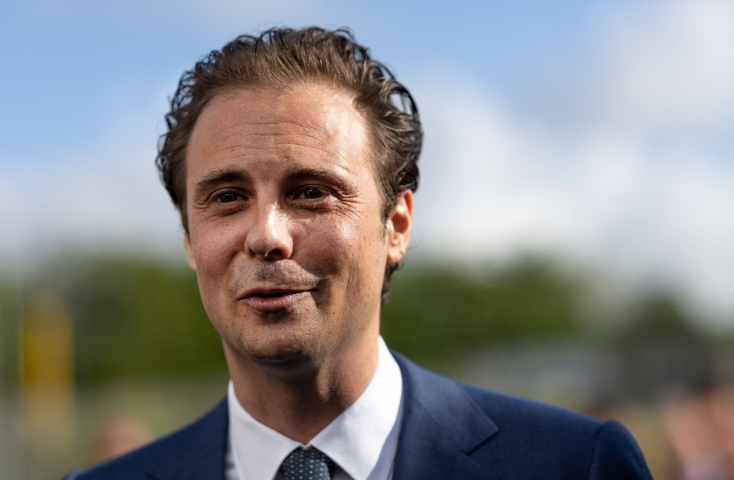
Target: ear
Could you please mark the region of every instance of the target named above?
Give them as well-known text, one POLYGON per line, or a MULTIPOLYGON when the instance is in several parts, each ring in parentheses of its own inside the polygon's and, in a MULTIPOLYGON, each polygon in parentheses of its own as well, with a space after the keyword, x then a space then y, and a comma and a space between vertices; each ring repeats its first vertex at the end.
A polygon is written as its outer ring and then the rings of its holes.
POLYGON ((186 252, 188 263, 191 269, 195 272, 197 272, 197 268, 196 263, 193 252, 189 233, 184 230, 183 241, 186 252))
POLYGON ((400 196, 397 201, 395 206, 391 212, 387 222, 387 262, 391 264, 398 263, 404 256, 407 250, 410 238, 412 219, 413 204, 412 191, 406 190, 400 196))

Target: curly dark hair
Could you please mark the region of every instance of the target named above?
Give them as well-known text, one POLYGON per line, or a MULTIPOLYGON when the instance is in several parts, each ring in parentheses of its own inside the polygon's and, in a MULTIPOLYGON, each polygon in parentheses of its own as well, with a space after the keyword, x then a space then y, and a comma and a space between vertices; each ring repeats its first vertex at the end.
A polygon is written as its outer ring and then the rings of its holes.
MULTIPOLYGON (((416 105, 409 91, 399 83, 385 66, 371 58, 368 49, 358 44, 350 30, 344 28, 330 31, 315 27, 298 30, 278 27, 263 32, 260 36, 242 35, 219 50, 214 50, 181 76, 176 93, 170 101, 170 112, 164 116, 169 130, 159 139, 156 163, 162 180, 173 202, 180 210, 183 227, 187 231, 185 167, 187 145, 199 115, 211 99, 221 94, 240 89, 281 90, 316 82, 354 94, 355 104, 365 115, 373 145, 374 169, 381 192, 383 221, 386 221, 400 194, 407 190, 415 191, 418 187, 419 173, 417 163, 422 143, 422 130, 416 105)), ((398 268, 398 264, 387 264, 383 286, 382 303, 388 301, 391 274, 398 268)))

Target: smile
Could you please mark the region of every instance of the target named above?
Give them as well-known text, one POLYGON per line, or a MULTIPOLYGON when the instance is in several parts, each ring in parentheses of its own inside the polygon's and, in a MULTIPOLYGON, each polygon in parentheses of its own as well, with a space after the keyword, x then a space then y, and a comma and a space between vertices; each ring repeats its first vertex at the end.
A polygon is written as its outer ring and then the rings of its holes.
POLYGON ((263 312, 271 312, 287 308, 304 299, 310 295, 311 290, 265 289, 251 289, 240 296, 240 301, 254 309, 263 312))

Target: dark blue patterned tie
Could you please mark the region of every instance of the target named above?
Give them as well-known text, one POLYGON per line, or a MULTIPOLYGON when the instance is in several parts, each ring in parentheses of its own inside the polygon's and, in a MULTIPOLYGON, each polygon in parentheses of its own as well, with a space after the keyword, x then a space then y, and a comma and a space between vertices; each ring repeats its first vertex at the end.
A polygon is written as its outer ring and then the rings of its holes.
POLYGON ((306 450, 298 448, 290 453, 283 462, 280 467, 280 471, 284 474, 286 480, 330 480, 332 471, 334 466, 334 462, 321 452, 315 449, 306 450))

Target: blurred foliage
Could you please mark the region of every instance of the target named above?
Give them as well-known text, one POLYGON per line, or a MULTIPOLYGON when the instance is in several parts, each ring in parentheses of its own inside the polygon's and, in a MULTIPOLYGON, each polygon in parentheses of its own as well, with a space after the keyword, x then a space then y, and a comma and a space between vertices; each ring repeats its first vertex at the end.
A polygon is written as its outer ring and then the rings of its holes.
POLYGON ((20 293, 18 286, 13 284, 6 274, 0 271, 0 325, 7 326, 16 322, 19 313, 20 293))
MULTIPOLYGON (((207 318, 199 296, 195 275, 186 268, 138 257, 128 258, 67 259, 47 266, 27 284, 25 297, 32 300, 36 295, 51 293, 63 299, 72 315, 75 327, 75 359, 78 382, 89 383, 118 378, 137 378, 211 371, 225 371, 226 367, 219 337, 207 318)), ((572 275, 551 261, 535 258, 524 258, 503 265, 447 266, 416 261, 393 277, 392 298, 382 311, 382 333, 391 348, 420 361, 439 359, 461 350, 527 339, 540 339, 586 335, 593 325, 588 308, 587 282, 579 275, 572 275)), ((657 295, 644 296, 624 313, 631 321, 619 323, 622 329, 616 334, 622 345, 660 337, 692 338, 691 320, 685 315, 673 296, 657 295)))
POLYGON ((715 361, 717 339, 706 335, 696 327, 696 321, 675 296, 665 292, 652 290, 647 292, 629 306, 623 327, 614 336, 619 358, 624 361, 627 394, 635 398, 652 402, 661 396, 668 395, 671 389, 689 392, 697 392, 723 378, 723 372, 716 372, 715 361))
POLYGON ((584 325, 580 304, 581 289, 578 282, 561 274, 551 263, 537 259, 523 259, 502 267, 487 267, 482 271, 463 271, 457 268, 425 265, 396 274, 393 281, 391 300, 382 310, 382 334, 391 348, 411 356, 422 358, 444 354, 457 349, 502 341, 536 337, 567 335, 579 332, 584 325))
POLYGON ((651 343, 674 342, 698 343, 705 340, 702 335, 695 327, 695 321, 684 309, 678 300, 669 293, 661 292, 649 292, 644 296, 634 303, 630 310, 625 327, 619 332, 619 340, 622 345, 631 346, 647 345, 651 343))
POLYGON ((10 279, 6 274, 0 271, 0 382, 7 382, 8 384, 17 376, 17 362, 15 361, 17 357, 16 341, 18 336, 17 325, 20 312, 21 297, 19 288, 10 279))
POLYGON ((195 275, 186 268, 177 268, 142 259, 100 259, 84 263, 66 262, 50 268, 34 288, 43 290, 54 289, 64 298, 74 320, 75 330, 77 377, 80 382, 95 382, 112 378, 145 377, 226 368, 219 336, 209 322, 201 302, 195 275))

